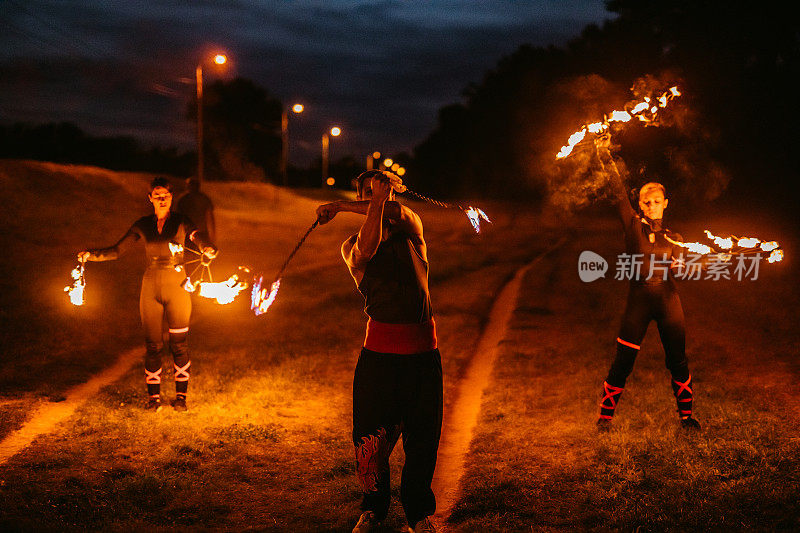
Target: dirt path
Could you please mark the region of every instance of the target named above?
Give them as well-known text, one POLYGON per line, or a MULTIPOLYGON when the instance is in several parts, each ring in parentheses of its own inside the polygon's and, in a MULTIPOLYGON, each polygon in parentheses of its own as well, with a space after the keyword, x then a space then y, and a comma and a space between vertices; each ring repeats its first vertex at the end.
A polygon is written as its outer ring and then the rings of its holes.
POLYGON ((96 375, 86 382, 73 388, 66 392, 64 401, 56 403, 46 403, 38 407, 30 419, 19 429, 13 432, 0 442, 0 465, 4 464, 11 458, 33 442, 39 436, 53 431, 58 424, 68 419, 83 402, 96 394, 103 387, 121 378, 141 356, 142 348, 134 348, 121 354, 116 363, 102 372, 96 375))
POLYGON ((488 385, 498 353, 498 347, 503 340, 518 299, 519 288, 524 277, 531 268, 551 252, 565 243, 562 239, 517 271, 512 279, 506 283, 492 305, 487 323, 478 342, 475 353, 469 363, 457 389, 457 397, 450 410, 445 412, 436 470, 433 481, 433 489, 437 499, 437 511, 434 519, 441 530, 446 531, 445 522, 458 498, 461 478, 464 472, 464 463, 480 413, 482 394, 488 385))

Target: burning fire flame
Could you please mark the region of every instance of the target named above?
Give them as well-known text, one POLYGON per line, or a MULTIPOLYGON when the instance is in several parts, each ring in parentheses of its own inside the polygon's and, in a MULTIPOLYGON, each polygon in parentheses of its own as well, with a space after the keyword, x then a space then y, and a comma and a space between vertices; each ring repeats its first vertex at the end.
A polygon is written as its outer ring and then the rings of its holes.
POLYGON ((485 220, 486 222, 491 223, 491 221, 482 209, 470 206, 464 210, 470 222, 478 235, 481 231, 480 224, 481 219, 485 220))
POLYGON ((84 295, 85 281, 83 273, 84 273, 84 263, 82 262, 70 272, 73 280, 72 285, 64 287, 64 292, 67 292, 71 303, 76 306, 81 306, 84 302, 84 295))
POLYGON ((642 101, 635 104, 629 111, 621 110, 615 110, 605 116, 603 121, 584 125, 569 137, 566 145, 562 146, 555 159, 563 159, 571 154, 575 146, 583 140, 588 132, 597 135, 604 133, 610 126, 611 122, 629 122, 635 117, 647 125, 651 124, 655 121, 660 109, 666 107, 669 101, 681 94, 676 86, 671 88, 653 101, 650 97, 645 97, 642 101))
POLYGON ((237 274, 233 274, 228 280, 221 282, 200 282, 198 294, 204 298, 215 299, 217 303, 222 305, 231 303, 241 291, 248 287, 247 282, 240 280, 237 274))
POLYGON ((170 252, 173 256, 184 252, 184 248, 181 244, 172 242, 168 242, 170 252))
POLYGON ((254 281, 251 292, 251 310, 258 316, 266 312, 275 300, 280 286, 280 278, 271 284, 270 289, 262 288, 263 277, 259 276, 257 280, 254 281))
POLYGON ((771 253, 767 260, 770 263, 780 262, 783 259, 784 255, 783 250, 778 249, 774 249, 771 253))
MULTIPOLYGON (((233 302, 240 292, 248 287, 248 283, 240 278, 239 273, 244 272, 249 272, 248 268, 240 266, 239 269, 240 272, 231 276, 226 280, 222 282, 205 281, 201 280, 194 282, 187 276, 182 284, 182 288, 188 292, 192 293, 196 292, 199 296, 210 299, 215 299, 218 304, 223 305, 233 302)), ((180 268, 176 266, 176 270, 180 268)))
POLYGON ((761 241, 760 239, 752 237, 746 237, 742 238, 734 236, 724 237, 716 236, 706 229, 704 232, 708 239, 712 241, 717 249, 710 246, 697 242, 682 242, 674 240, 666 236, 664 237, 671 243, 684 248, 694 253, 705 255, 713 253, 720 254, 716 249, 730 251, 724 255, 761 253, 757 251, 771 252, 767 259, 768 263, 773 263, 781 261, 784 256, 783 250, 779 249, 780 245, 777 241, 761 241))

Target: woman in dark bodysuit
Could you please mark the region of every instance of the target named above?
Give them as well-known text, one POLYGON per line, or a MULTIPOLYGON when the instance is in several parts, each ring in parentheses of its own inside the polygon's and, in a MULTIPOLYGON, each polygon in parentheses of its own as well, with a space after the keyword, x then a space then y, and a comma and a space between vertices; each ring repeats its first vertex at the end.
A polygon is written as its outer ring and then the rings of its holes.
POLYGON ((617 342, 617 354, 603 386, 598 426, 602 431, 609 428, 616 408, 650 322, 655 319, 665 353, 666 365, 672 376, 671 386, 677 402, 677 410, 683 427, 699 429, 700 425, 692 416, 693 386, 685 353, 685 324, 683 311, 671 270, 683 264, 681 248, 669 242, 682 240, 681 236, 663 227, 662 223, 663 213, 668 204, 663 185, 656 183, 647 183, 639 190, 639 205, 642 215, 634 211, 621 178, 606 143, 600 141, 597 148, 601 164, 610 175, 616 191, 618 207, 625 234, 626 253, 638 267, 630 272, 630 286, 625 310, 617 342))
POLYGON ((140 313, 146 341, 145 372, 149 400, 146 408, 158 411, 162 406, 160 392, 162 365, 161 356, 163 319, 166 318, 169 330, 169 346, 174 360, 176 397, 171 403, 176 410, 186 410, 186 396, 188 388, 190 362, 188 350, 188 334, 191 311, 191 296, 181 287, 186 275, 181 265, 182 253, 173 253, 169 244, 183 244, 186 238, 195 243, 209 257, 216 255, 216 247, 206 241, 187 217, 171 211, 172 197, 170 183, 164 178, 155 178, 151 184, 149 199, 154 207, 155 214, 138 219, 117 243, 107 248, 95 249, 80 252, 78 256, 81 261, 104 261, 115 260, 126 252, 140 239, 144 241, 148 265, 143 277, 140 298, 140 313))

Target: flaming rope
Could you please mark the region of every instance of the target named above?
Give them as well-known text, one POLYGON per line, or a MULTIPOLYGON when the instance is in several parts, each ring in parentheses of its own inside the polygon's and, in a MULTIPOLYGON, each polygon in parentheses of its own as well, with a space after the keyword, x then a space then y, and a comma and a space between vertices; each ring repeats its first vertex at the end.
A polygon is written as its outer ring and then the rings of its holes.
POLYGON ((251 292, 251 309, 256 316, 266 313, 269 308, 276 299, 280 284, 281 278, 289 263, 298 251, 312 231, 320 224, 318 218, 308 229, 283 263, 269 288, 263 287, 263 276, 259 276, 254 280, 251 292))
POLYGON ((611 123, 618 122, 627 123, 635 117, 647 125, 651 125, 655 121, 660 109, 665 108, 670 101, 681 94, 675 85, 657 98, 644 97, 641 101, 626 105, 626 107, 631 106, 629 110, 615 110, 604 116, 603 121, 584 125, 569 137, 567 145, 562 146, 555 159, 563 159, 570 155, 576 145, 583 141, 588 132, 599 136, 608 130, 611 123))
POLYGON ((78 265, 71 272, 71 276, 73 280, 71 285, 64 287, 64 292, 67 292, 71 303, 76 306, 81 306, 84 302, 84 294, 85 282, 84 273, 85 261, 81 260, 78 265))
POLYGON ((480 233, 481 230, 480 225, 481 219, 491 224, 491 221, 482 209, 471 206, 464 207, 458 204, 452 204, 427 197, 409 189, 402 185, 403 190, 399 190, 396 192, 407 194, 418 199, 443 208, 456 209, 462 211, 466 214, 476 233, 480 233))
POLYGON ((666 240, 675 245, 679 246, 699 255, 715 254, 724 256, 760 254, 765 251, 769 253, 766 259, 770 264, 783 260, 784 253, 777 241, 765 241, 752 237, 738 237, 734 236, 722 237, 716 236, 706 229, 704 232, 709 240, 713 242, 715 247, 697 242, 683 242, 672 239, 665 235, 666 240))

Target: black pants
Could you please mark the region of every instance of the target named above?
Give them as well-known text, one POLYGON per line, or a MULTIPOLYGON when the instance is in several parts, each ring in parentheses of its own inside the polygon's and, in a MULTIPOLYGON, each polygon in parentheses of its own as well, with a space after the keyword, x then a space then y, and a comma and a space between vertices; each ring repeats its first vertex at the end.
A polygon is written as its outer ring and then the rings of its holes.
POLYGON ((190 361, 188 347, 188 331, 192 307, 190 295, 181 286, 185 276, 182 272, 177 272, 172 268, 148 268, 143 278, 140 295, 140 315, 145 334, 146 349, 145 360, 146 381, 149 395, 160 394, 162 361, 161 352, 164 319, 166 319, 169 330, 169 347, 172 354, 175 372, 176 392, 185 395, 188 389, 190 361))
POLYGON ((666 365, 675 380, 685 382, 689 377, 688 364, 685 353, 685 324, 682 306, 673 282, 669 281, 664 283, 651 284, 631 282, 624 315, 617 343, 617 353, 606 380, 608 384, 617 387, 624 387, 627 379, 632 371, 636 356, 649 324, 652 320, 656 322, 665 354, 666 365))
POLYGON ((390 501, 389 456, 400 435, 402 435, 405 458, 401 482, 401 500, 408 522, 412 525, 435 512, 435 499, 431 486, 436 462, 442 422, 442 373, 439 349, 419 354, 405 355, 379 353, 363 348, 356 367, 353 386, 353 437, 358 478, 364 493, 361 509, 373 511, 381 521, 387 515, 390 501))

